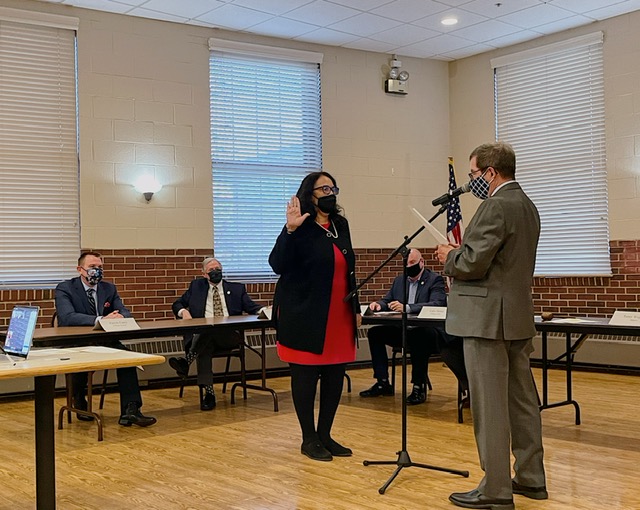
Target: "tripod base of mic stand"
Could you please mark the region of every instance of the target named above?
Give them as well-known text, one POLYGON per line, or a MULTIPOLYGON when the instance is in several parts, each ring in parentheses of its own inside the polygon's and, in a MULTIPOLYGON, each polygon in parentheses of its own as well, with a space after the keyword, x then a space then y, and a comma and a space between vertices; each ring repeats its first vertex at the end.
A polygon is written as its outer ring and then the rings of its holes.
POLYGON ((462 476, 463 477, 469 477, 469 472, 419 463, 415 463, 411 461, 409 454, 405 449, 401 451, 397 452, 398 458, 396 461, 363 461, 363 466, 376 465, 397 465, 396 469, 386 483, 378 489, 379 494, 384 494, 386 490, 403 468, 416 467, 446 472, 462 476))

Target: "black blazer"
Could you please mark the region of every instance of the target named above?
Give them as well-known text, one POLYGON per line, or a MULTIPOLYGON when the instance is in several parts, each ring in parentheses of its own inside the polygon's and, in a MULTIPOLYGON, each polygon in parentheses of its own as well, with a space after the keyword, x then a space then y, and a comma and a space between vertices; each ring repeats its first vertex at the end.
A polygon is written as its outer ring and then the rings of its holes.
MULTIPOLYGON (((355 271, 355 255, 352 247, 348 223, 344 216, 333 219, 338 238, 329 237, 324 229, 310 217, 292 233, 288 234, 285 227, 277 239, 269 258, 269 262, 275 273, 280 275, 275 291, 272 316, 277 330, 278 340, 281 344, 294 349, 320 354, 323 352, 334 271, 334 257, 333 248, 335 244, 344 255, 347 263, 348 289, 353 290, 356 284, 355 271)), ((358 299, 355 295, 352 301, 354 309, 353 323, 354 341, 356 333, 355 314, 360 312, 358 299)))
MULTIPOLYGON (((59 326, 94 326, 97 315, 90 314, 89 301, 80 277, 72 279, 64 281, 57 285, 55 292, 55 304, 59 326)), ((97 294, 96 311, 98 316, 105 316, 116 310, 125 317, 131 317, 131 313, 124 305, 113 283, 102 281, 97 284, 97 294)))
MULTIPOLYGON (((416 295, 415 303, 409 305, 409 313, 415 314, 420 312, 422 306, 447 306, 447 299, 444 280, 441 276, 431 271, 425 267, 419 280, 416 295)), ((388 304, 393 301, 405 302, 403 291, 404 291, 403 276, 401 275, 395 278, 391 288, 383 298, 377 302, 381 305, 381 310, 385 311, 389 310, 388 304)), ((407 290, 410 284, 407 281, 407 290)))

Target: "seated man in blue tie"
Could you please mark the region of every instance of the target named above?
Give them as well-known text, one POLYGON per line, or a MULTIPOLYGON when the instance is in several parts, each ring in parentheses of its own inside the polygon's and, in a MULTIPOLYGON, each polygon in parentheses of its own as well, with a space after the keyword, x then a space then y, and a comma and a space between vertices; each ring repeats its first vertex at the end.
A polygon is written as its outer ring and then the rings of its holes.
MULTIPOLYGON (((182 319, 209 317, 242 315, 243 313, 256 314, 263 308, 249 297, 244 284, 228 282, 222 279, 222 265, 217 259, 210 257, 203 260, 202 265, 204 278, 198 278, 192 281, 187 291, 173 303, 172 308, 177 318, 182 319)), ((244 341, 242 332, 234 330, 221 330, 214 333, 190 334, 184 337, 186 358, 171 357, 168 362, 181 378, 187 378, 190 364, 197 359, 197 381, 199 386, 204 389, 204 395, 200 404, 201 411, 208 411, 214 409, 216 402, 213 386, 212 358, 214 353, 234 348, 244 341)))
MULTIPOLYGON (((430 354, 438 353, 459 380, 462 392, 466 392, 468 387, 461 339, 447 335, 442 326, 426 326, 424 327, 409 327, 407 334, 407 349, 411 356, 413 390, 407 398, 407 404, 412 405, 424 403, 427 398, 427 371, 430 354)), ((418 314, 423 306, 446 306, 447 300, 444 281, 442 277, 426 268, 421 253, 416 249, 411 249, 407 258, 408 314, 418 314)), ((359 393, 361 397, 392 396, 393 392, 388 376, 388 358, 386 346, 400 347, 402 343, 401 327, 393 325, 373 326, 367 331, 374 375, 376 383, 370 388, 359 393)), ((372 311, 390 311, 403 312, 404 292, 403 276, 399 275, 394 280, 391 288, 383 298, 369 305, 372 311)))
MULTIPOLYGON (((103 263, 101 254, 97 252, 84 252, 79 256, 77 270, 81 276, 59 283, 55 291, 55 301, 57 317, 59 326, 94 326, 98 319, 113 319, 131 316, 129 310, 124 306, 115 286, 111 283, 103 281, 103 263)), ((142 400, 135 367, 117 368, 117 376, 120 393, 121 416, 118 423, 127 427, 133 424, 144 427, 156 424, 156 418, 145 416, 141 413, 142 400)), ((73 394, 73 405, 76 409, 87 410, 86 392, 87 380, 87 372, 72 374, 73 394)), ((78 414, 78 419, 85 421, 93 420, 93 416, 78 414)), ((119 341, 113 347, 126 349, 119 341)))

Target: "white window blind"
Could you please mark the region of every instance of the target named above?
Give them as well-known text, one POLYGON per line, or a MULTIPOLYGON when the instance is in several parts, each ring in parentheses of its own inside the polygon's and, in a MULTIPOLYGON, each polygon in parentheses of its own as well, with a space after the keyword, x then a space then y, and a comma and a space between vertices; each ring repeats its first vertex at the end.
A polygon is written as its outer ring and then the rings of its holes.
POLYGON ((286 220, 286 203, 297 190, 302 179, 308 173, 322 168, 320 73, 318 63, 275 59, 269 56, 252 56, 246 52, 218 51, 211 52, 210 65, 211 134, 212 154, 214 235, 214 253, 224 266, 225 277, 245 281, 273 281, 275 277, 268 263, 268 256, 286 220))
POLYGON ((23 22, 5 21, 0 14, 0 288, 27 288, 48 287, 74 274, 80 247, 79 218, 76 86, 76 50, 74 30, 39 25, 30 20, 23 22))
POLYGON ((513 144, 517 157, 517 179, 539 210, 542 227, 535 272, 537 276, 610 275, 608 208, 605 150, 603 52, 602 33, 563 43, 493 60, 495 82, 496 138, 513 144))

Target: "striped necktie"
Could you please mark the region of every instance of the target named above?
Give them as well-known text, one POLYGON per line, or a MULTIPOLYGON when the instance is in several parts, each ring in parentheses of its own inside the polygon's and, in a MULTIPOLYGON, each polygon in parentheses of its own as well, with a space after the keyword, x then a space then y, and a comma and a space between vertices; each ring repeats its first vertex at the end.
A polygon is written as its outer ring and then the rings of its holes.
POLYGON ((91 288, 86 290, 88 299, 90 315, 97 315, 96 310, 96 303, 94 295, 95 291, 95 290, 91 288))

